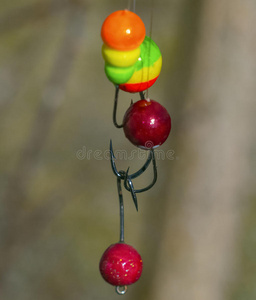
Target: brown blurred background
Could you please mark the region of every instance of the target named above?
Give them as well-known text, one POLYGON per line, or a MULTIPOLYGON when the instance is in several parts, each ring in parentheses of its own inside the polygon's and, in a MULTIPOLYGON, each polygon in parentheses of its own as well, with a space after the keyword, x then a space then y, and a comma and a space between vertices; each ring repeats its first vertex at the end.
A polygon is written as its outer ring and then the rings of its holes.
MULTIPOLYGON (((149 191, 139 195, 139 213, 135 210, 129 193, 124 192, 125 208, 125 240, 139 251, 144 261, 144 270, 141 279, 128 289, 126 296, 118 296, 112 287, 103 281, 99 274, 98 265, 102 252, 119 238, 119 217, 116 181, 111 169, 107 151, 111 137, 115 150, 125 150, 127 155, 117 161, 118 168, 136 170, 144 163, 141 155, 112 123, 112 111, 114 88, 104 75, 104 64, 101 53, 100 27, 107 15, 116 10, 128 8, 128 0, 0 0, 0 153, 1 175, 0 204, 0 300, 90 300, 107 299, 188 300, 256 300, 256 217, 255 163, 256 29, 256 2, 249 0, 182 0, 136 1, 136 12, 143 20, 149 34, 151 10, 153 10, 152 37, 162 51, 163 67, 159 79, 149 91, 149 97, 160 102, 171 114, 173 127, 170 137, 161 148, 161 156, 157 161, 159 177, 156 185, 149 191)), ((138 96, 120 92, 119 121, 128 107, 131 99, 138 100, 138 96)), ((149 170, 135 183, 136 187, 143 187, 151 180, 153 171, 149 170)))

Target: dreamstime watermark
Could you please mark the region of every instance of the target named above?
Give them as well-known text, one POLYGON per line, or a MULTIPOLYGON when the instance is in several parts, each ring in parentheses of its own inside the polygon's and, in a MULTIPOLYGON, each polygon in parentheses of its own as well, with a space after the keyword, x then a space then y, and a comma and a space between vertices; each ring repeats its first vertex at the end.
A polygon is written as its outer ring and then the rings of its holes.
MULTIPOLYGON (((82 160, 89 160, 93 159, 98 160, 110 160, 110 150, 101 150, 97 149, 95 150, 89 149, 85 146, 84 145, 81 149, 77 150, 76 155, 77 159, 82 160)), ((131 160, 135 159, 144 160, 148 157, 148 151, 138 148, 134 149, 129 152, 126 150, 114 150, 114 155, 116 159, 121 160, 131 160)), ((157 149, 154 149, 155 158, 158 160, 166 160, 164 159, 173 160, 177 160, 178 158, 179 157, 175 156, 175 151, 172 149, 165 151, 161 149, 155 148, 157 149)))

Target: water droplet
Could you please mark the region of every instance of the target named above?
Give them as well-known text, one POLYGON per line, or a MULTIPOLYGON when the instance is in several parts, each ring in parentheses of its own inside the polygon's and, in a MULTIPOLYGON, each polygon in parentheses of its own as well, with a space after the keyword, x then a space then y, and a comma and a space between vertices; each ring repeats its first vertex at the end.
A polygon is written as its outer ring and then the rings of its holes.
POLYGON ((127 290, 127 286, 116 286, 116 290, 117 294, 122 295, 124 295, 125 294, 127 290))

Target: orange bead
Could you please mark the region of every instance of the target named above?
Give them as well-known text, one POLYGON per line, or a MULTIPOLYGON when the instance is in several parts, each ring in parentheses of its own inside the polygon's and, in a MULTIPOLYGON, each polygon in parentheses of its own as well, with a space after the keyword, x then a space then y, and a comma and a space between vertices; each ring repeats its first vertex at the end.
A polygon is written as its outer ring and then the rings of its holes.
POLYGON ((121 10, 114 12, 107 17, 102 25, 101 34, 102 39, 105 44, 110 47, 117 50, 126 51, 132 50, 140 46, 143 41, 145 37, 146 31, 143 21, 141 20, 139 16, 132 12, 127 10, 121 10))

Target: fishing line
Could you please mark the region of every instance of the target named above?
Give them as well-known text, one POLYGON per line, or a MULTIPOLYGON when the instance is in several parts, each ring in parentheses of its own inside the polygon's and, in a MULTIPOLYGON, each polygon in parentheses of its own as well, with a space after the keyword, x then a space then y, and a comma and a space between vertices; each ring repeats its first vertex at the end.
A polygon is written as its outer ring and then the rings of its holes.
POLYGON ((131 12, 135 12, 136 0, 129 0, 128 3, 128 10, 133 11, 131 12))
MULTIPOLYGON (((149 34, 150 40, 152 37, 153 20, 153 8, 154 0, 149 1, 151 2, 150 8, 151 6, 150 13, 150 19, 149 34)), ((151 50, 151 42, 149 48, 148 54, 149 52, 148 59, 148 66, 150 66, 151 50)), ((149 82, 150 68, 151 67, 148 67, 147 76, 147 82, 149 82)), ((148 94, 149 86, 146 91, 146 99, 148 99, 148 94)))

